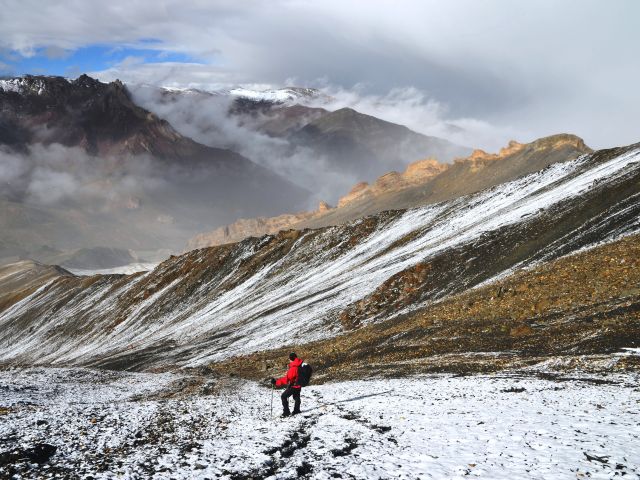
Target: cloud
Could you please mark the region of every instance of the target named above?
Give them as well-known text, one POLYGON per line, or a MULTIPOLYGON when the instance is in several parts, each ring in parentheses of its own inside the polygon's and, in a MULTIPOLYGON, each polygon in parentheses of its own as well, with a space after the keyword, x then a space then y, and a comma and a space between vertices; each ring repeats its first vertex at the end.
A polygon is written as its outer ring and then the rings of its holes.
POLYGON ((235 97, 228 95, 213 95, 202 92, 173 95, 152 86, 131 84, 128 87, 136 103, 153 112, 161 118, 168 120, 173 127, 182 134, 208 146, 230 149, 273 171, 308 190, 313 194, 306 207, 315 209, 319 200, 335 200, 362 178, 337 171, 328 164, 327 159, 305 147, 292 145, 286 138, 276 138, 261 132, 257 126, 262 117, 253 118, 243 115, 229 115, 229 110, 235 97))
POLYGON ((101 211, 113 207, 115 202, 127 201, 129 197, 152 191, 166 184, 157 169, 153 167, 151 159, 141 155, 124 164, 117 158, 99 158, 88 155, 83 149, 76 147, 66 147, 59 144, 44 145, 36 144, 30 147, 28 153, 18 153, 4 147, 0 150, 0 182, 3 186, 3 191, 10 197, 33 205, 50 207, 71 204, 90 210, 101 211))
POLYGON ((295 78, 302 85, 313 86, 320 77, 345 90, 363 84, 362 94, 384 96, 398 88, 413 87, 447 110, 447 116, 472 126, 479 122, 529 134, 533 137, 564 131, 580 134, 595 147, 637 142, 636 113, 640 108, 635 79, 640 75, 640 64, 634 60, 640 35, 636 20, 640 14, 640 3, 633 0, 610 2, 583 0, 513 2, 509 0, 458 0, 454 1, 418 0, 359 2, 332 0, 312 2, 302 0, 187 2, 171 0, 128 2, 69 1, 44 4, 35 0, 3 0, 3 10, 12 14, 0 17, 0 47, 28 56, 44 46, 68 50, 96 44, 145 48, 171 53, 183 53, 198 62, 162 62, 152 65, 119 65, 103 73, 103 78, 117 76, 128 81, 182 85, 216 85, 240 83, 264 83, 282 86, 286 79, 295 78))
POLYGON ((231 85, 236 85, 242 81, 238 75, 227 71, 218 66, 198 63, 178 62, 155 62, 151 63, 139 63, 134 65, 130 64, 126 65, 119 63, 110 68, 100 71, 86 72, 95 78, 107 82, 119 79, 130 84, 145 84, 178 88, 189 88, 213 91, 227 88, 231 85))
POLYGON ((57 60, 58 59, 64 59, 69 57, 73 53, 69 50, 66 50, 57 46, 50 46, 45 48, 43 54, 49 59, 57 60))
POLYGON ((427 93, 414 87, 394 88, 384 94, 366 94, 363 85, 356 85, 352 90, 332 85, 325 85, 322 90, 330 100, 326 102, 324 98, 310 103, 311 106, 319 106, 332 110, 347 107, 352 108, 360 112, 398 124, 404 125, 417 132, 427 135, 446 139, 459 145, 481 148, 491 151, 496 151, 507 144, 510 139, 527 139, 532 137, 531 132, 513 127, 496 125, 478 119, 453 116, 448 105, 429 97, 427 93))

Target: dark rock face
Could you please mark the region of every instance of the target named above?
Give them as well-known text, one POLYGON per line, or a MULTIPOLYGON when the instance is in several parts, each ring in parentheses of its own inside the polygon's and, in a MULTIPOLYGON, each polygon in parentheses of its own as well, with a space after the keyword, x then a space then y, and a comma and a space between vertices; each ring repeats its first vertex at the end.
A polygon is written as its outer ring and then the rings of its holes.
POLYGON ((181 149, 187 150, 186 144, 172 150, 170 146, 171 141, 181 140, 168 124, 133 103, 124 85, 118 81, 106 84, 87 76, 83 75, 72 81, 59 77, 25 76, 18 83, 20 91, 0 92, 3 122, 21 126, 22 138, 30 143, 58 143, 68 146, 82 146, 89 154, 126 153, 136 154, 147 152, 159 156, 179 153, 181 149), (155 138, 162 143, 150 142, 155 138), (145 149, 145 139, 149 142, 145 149))
POLYGON ((119 81, 104 83, 82 74, 75 80, 70 81, 62 77, 26 76, 19 80, 17 91, 5 91, 0 88, 0 132, 11 130, 12 137, 7 133, 5 143, 17 144, 20 138, 30 143, 59 143, 66 146, 81 146, 91 155, 124 154, 136 155, 147 153, 157 158, 172 159, 216 161, 232 165, 252 162, 229 150, 207 147, 179 134, 164 120, 135 104, 125 86, 119 81))

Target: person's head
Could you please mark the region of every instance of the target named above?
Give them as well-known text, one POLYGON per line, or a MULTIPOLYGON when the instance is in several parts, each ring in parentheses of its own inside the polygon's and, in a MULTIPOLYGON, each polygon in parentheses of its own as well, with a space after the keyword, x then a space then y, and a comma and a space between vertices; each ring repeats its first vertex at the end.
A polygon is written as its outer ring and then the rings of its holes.
POLYGON ((295 352, 291 352, 289 355, 290 362, 291 361, 292 361, 297 358, 297 356, 295 352))

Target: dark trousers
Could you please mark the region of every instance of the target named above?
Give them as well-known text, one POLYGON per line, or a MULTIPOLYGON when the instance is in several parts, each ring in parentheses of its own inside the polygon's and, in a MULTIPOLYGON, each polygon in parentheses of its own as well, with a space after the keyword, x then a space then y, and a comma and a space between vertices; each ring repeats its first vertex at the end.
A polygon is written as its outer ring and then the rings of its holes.
POLYGON ((300 399, 301 388, 296 388, 289 386, 284 391, 281 396, 283 407, 283 413, 290 414, 289 405, 289 397, 293 396, 294 400, 294 408, 293 413, 299 413, 300 411, 301 397, 300 399))

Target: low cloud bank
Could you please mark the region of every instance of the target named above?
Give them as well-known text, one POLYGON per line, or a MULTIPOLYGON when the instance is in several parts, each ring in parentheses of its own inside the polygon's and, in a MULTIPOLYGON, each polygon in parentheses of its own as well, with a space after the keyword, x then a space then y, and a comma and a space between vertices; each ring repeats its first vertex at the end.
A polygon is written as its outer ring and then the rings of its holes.
POLYGON ((85 209, 93 211, 105 211, 118 204, 127 204, 135 201, 134 197, 142 192, 149 192, 166 185, 166 181, 153 167, 151 158, 146 156, 136 156, 132 161, 122 162, 118 157, 95 157, 87 154, 83 149, 76 147, 66 147, 59 144, 44 145, 36 144, 29 147, 28 153, 17 153, 5 147, 0 149, 0 181, 4 186, 3 190, 8 198, 33 205, 50 207, 66 204, 80 205, 85 209))

